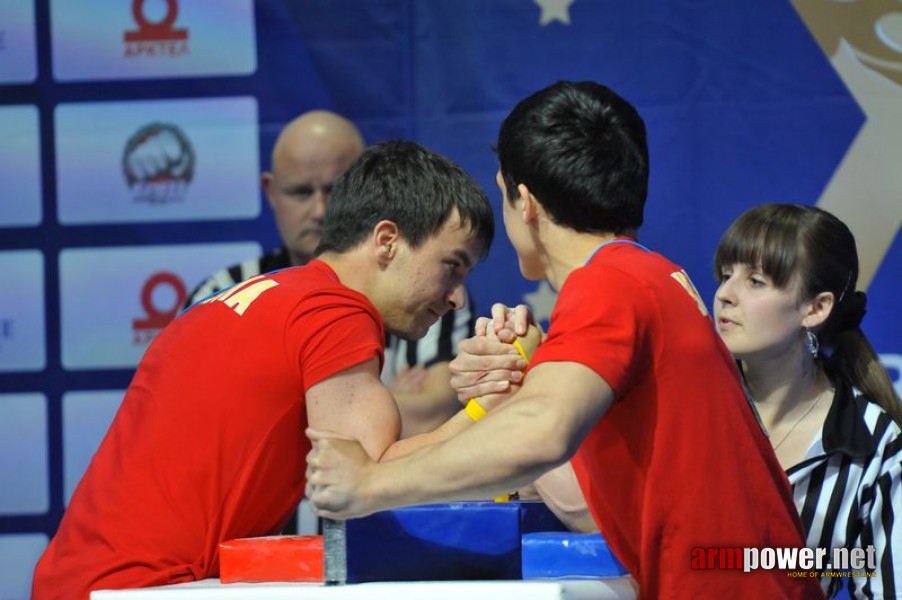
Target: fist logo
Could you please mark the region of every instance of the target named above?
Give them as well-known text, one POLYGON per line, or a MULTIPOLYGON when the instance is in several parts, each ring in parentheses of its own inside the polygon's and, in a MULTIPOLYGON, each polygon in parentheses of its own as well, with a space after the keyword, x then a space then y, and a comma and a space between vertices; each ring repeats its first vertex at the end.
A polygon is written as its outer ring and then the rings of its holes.
POLYGON ((174 125, 162 123, 153 123, 143 127, 127 140, 122 161, 122 167, 128 186, 136 192, 135 199, 155 203, 163 203, 174 200, 181 200, 187 186, 193 178, 195 165, 195 155, 190 142, 183 132, 174 125))

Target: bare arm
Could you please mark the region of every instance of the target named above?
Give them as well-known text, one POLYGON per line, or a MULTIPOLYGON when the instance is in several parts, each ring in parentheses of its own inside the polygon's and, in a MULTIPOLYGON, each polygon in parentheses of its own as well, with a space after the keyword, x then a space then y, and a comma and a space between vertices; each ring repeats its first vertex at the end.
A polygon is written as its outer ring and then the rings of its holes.
POLYGON ((570 461, 568 461, 544 474, 535 481, 534 486, 539 496, 552 512, 572 531, 580 533, 593 533, 598 532, 598 527, 589 510, 570 461))
POLYGON ((424 360, 428 357, 433 362, 403 368, 392 377, 389 387, 397 402, 402 418, 402 439, 434 431, 455 415, 461 408, 455 391, 450 382, 449 362, 454 356, 451 345, 456 340, 460 340, 472 335, 473 321, 469 296, 468 302, 455 310, 446 312, 413 347, 408 345, 405 349, 409 361, 411 348, 416 348, 416 360, 424 360))
POLYGON ((308 458, 308 494, 320 515, 332 518, 350 518, 397 506, 495 496, 531 482, 548 470, 567 461, 594 423, 605 414, 613 400, 613 392, 603 379, 593 371, 577 362, 544 363, 534 369, 512 401, 505 403, 479 422, 444 442, 429 446, 402 457, 377 464, 368 458, 358 443, 318 431, 307 431, 315 445, 308 458))
POLYGON ((380 380, 378 359, 374 358, 344 370, 313 385, 306 392, 306 402, 309 427, 322 428, 358 439, 369 456, 374 459, 381 457, 387 448, 398 439, 400 431, 400 419, 398 410, 392 395, 380 380))
MULTIPOLYGON (((516 364, 510 354, 510 346, 499 341, 523 336, 527 333, 542 335, 542 331, 531 326, 533 319, 527 308, 522 305, 512 309, 502 304, 495 304, 492 309, 492 319, 480 318, 475 326, 477 336, 461 343, 458 358, 454 363, 454 383, 464 397, 491 393, 496 390, 515 389, 521 379, 523 364, 516 364)), ((598 530, 580 488, 571 464, 566 462, 541 476, 529 486, 520 489, 521 498, 530 497, 541 499, 571 531, 590 533, 598 530)))
POLYGON ((426 368, 420 366, 413 368, 422 370, 422 375, 414 389, 406 389, 396 388, 393 381, 392 390, 401 415, 402 428, 401 439, 435 430, 458 412, 461 407, 457 400, 456 392, 451 386, 448 362, 438 362, 426 368))
POLYGON ((392 395, 378 377, 378 360, 374 358, 343 371, 316 384, 308 389, 306 397, 309 424, 311 428, 331 431, 341 436, 359 440, 367 456, 374 460, 385 460, 405 454, 422 447, 442 441, 471 426, 474 422, 458 405, 456 413, 442 425, 433 431, 398 441, 401 426, 398 408, 392 395))

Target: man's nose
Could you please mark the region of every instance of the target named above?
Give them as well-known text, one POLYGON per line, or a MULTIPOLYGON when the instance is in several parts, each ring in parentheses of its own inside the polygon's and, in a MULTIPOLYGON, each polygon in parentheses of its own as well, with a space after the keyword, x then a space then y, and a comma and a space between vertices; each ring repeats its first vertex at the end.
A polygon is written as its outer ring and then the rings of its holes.
POLYGON ((317 189, 312 200, 314 208, 313 212, 315 217, 319 218, 323 218, 330 197, 329 193, 321 189, 317 189))
POLYGON ((458 310, 464 307, 466 303, 466 287, 461 283, 456 286, 451 293, 448 300, 451 305, 453 310, 458 310))

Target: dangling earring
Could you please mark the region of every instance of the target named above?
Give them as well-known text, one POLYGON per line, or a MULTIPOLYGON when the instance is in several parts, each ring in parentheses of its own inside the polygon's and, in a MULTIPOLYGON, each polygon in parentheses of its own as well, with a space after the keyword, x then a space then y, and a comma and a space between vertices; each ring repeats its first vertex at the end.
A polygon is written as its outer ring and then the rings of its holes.
POLYGON ((813 358, 817 358, 819 347, 819 342, 816 335, 809 329, 806 328, 805 346, 808 352, 810 352, 813 358))

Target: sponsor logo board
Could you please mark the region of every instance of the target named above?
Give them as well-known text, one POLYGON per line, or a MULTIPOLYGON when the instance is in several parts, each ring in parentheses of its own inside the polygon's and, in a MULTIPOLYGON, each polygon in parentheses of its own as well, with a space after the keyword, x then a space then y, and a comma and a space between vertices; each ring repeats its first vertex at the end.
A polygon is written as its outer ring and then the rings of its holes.
POLYGON ((32 226, 40 224, 42 217, 42 197, 39 116, 37 107, 30 105, 10 105, 0 107, 0 227, 23 226, 32 226))
POLYGON ((51 0, 53 76, 58 81, 72 81, 250 75, 257 69, 254 0, 120 0, 98 10, 97 0, 51 0))
POLYGON ((25 84, 34 82, 37 78, 36 29, 34 0, 22 0, 14 1, 6 0, 0 3, 0 84, 25 84))
POLYGON ((62 364, 68 370, 115 368, 131 368, 136 366, 150 342, 176 315, 188 292, 208 276, 224 267, 261 254, 261 247, 255 241, 213 244, 67 249, 60 253, 61 334, 62 364))
POLYGON ((249 97, 227 97, 223 98, 66 104, 57 107, 55 115, 57 162, 58 214, 62 224, 87 224, 233 219, 252 219, 260 215, 261 197, 259 185, 259 143, 256 99, 249 97))
POLYGON ((0 515, 21 514, 40 514, 49 510, 48 445, 47 402, 45 395, 38 393, 17 393, 13 394, 0 394, 0 452, 4 456, 15 457, 15 460, 0 461, 0 488, 3 492, 0 496, 0 515))
POLYGON ((42 252, 35 250, 0 251, 0 271, 7 280, 16 283, 6 287, 0 297, 0 372, 42 371, 46 365, 45 308, 44 285, 44 264, 42 252))

